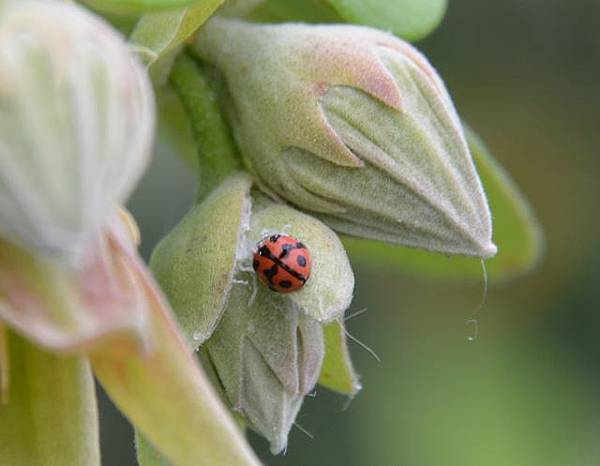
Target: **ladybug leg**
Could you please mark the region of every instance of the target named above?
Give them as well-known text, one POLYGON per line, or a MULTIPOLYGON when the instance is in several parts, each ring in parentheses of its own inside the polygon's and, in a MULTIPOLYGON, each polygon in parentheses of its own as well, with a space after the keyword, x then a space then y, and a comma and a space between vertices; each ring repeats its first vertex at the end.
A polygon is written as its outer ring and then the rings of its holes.
POLYGON ((241 272, 247 273, 254 274, 254 270, 251 263, 251 257, 249 258, 243 258, 245 259, 239 261, 238 264, 238 270, 241 272))

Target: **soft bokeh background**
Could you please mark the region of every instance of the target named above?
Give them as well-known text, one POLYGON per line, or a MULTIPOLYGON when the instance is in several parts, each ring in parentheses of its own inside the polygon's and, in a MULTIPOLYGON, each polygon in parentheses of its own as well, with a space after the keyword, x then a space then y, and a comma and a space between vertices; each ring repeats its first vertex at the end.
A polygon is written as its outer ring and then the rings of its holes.
MULTIPOLYGON (((545 260, 533 275, 491 290, 479 316, 479 336, 473 343, 466 340, 472 330, 464 324, 480 301, 483 286, 424 281, 354 262, 357 278, 356 298, 351 311, 367 308, 367 312, 348 322, 350 331, 380 354, 381 364, 356 344, 351 347, 365 389, 348 405, 345 399, 322 390, 307 400, 297 422, 315 436, 311 440, 297 428, 291 434, 287 456, 271 458, 262 439, 251 437, 266 465, 307 466, 592 466, 600 464, 600 222, 598 212, 600 187, 600 3, 596 0, 452 0, 441 28, 419 45, 445 78, 462 116, 478 131, 531 200, 545 229, 548 244, 545 260)), ((144 235, 143 249, 146 254, 187 209, 193 196, 193 179, 178 161, 162 151, 130 204, 144 235)), ((131 429, 102 396, 102 440, 105 466, 134 466, 131 429)))

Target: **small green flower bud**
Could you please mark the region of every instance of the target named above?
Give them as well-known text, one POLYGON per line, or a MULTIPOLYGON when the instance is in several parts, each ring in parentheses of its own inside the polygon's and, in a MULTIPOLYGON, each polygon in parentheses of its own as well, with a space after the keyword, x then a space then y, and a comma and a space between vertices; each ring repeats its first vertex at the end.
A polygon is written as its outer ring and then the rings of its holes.
POLYGON ((323 331, 320 324, 307 316, 284 296, 276 294, 263 287, 258 288, 256 296, 252 299, 252 291, 246 286, 236 283, 229 298, 229 305, 220 324, 205 346, 210 361, 217 373, 232 407, 246 418, 252 428, 269 440, 273 454, 281 452, 286 447, 288 434, 305 397, 314 387, 317 382, 324 353, 323 331))
POLYGON ((258 193, 251 193, 252 179, 246 174, 238 173, 229 177, 202 202, 191 209, 184 218, 156 247, 151 257, 151 267, 174 309, 192 347, 196 348, 211 336, 224 312, 233 283, 241 278, 236 275, 243 274, 242 280, 248 281, 254 288, 262 286, 255 279, 252 267, 252 255, 257 243, 266 236, 276 233, 286 233, 302 240, 309 249, 313 260, 311 278, 302 289, 286 296, 286 300, 318 322, 327 323, 339 318, 350 305, 354 286, 354 277, 345 250, 336 235, 321 222, 290 207, 273 202, 258 193))
POLYGON ((289 431, 301 406, 304 396, 313 389, 318 380, 324 355, 324 337, 321 323, 341 317, 351 302, 354 280, 344 249, 334 233, 317 220, 255 193, 253 199, 249 230, 245 236, 245 245, 239 258, 238 269, 223 318, 205 347, 233 408, 245 416, 253 428, 270 441, 272 453, 278 453, 285 448, 289 431), (311 277, 301 290, 285 295, 275 293, 259 283, 250 267, 251 253, 260 239, 276 233, 286 233, 302 240, 312 255, 311 277))
POLYGON ((205 200, 191 209, 177 227, 159 243, 151 259, 152 269, 170 301, 191 346, 196 349, 201 344, 231 405, 246 418, 252 427, 270 441, 273 452, 280 452, 287 444, 287 436, 305 395, 313 389, 318 380, 324 355, 323 324, 340 319, 350 303, 354 285, 354 277, 344 249, 334 232, 318 220, 288 206, 277 203, 252 190, 252 179, 246 174, 237 173, 224 180, 205 200), (284 295, 270 290, 258 281, 252 266, 253 253, 258 242, 268 236, 279 233, 291 235, 303 242, 312 256, 311 277, 300 290, 284 295))
POLYGON ((152 90, 144 69, 133 56, 124 40, 109 26, 85 10, 70 2, 27 1, 8 3, 0 17, 0 236, 34 252, 71 261, 79 257, 89 241, 98 234, 119 203, 123 202, 133 189, 149 158, 154 126, 154 106, 152 90))
POLYGON ((194 45, 195 53, 217 67, 225 76, 234 109, 232 123, 243 155, 264 189, 316 214, 334 228, 348 234, 446 253, 488 257, 495 255, 496 248, 491 241, 491 224, 489 208, 464 137, 460 121, 441 79, 423 56, 407 43, 388 34, 368 28, 351 26, 312 26, 297 24, 266 26, 215 17, 202 28, 194 45))

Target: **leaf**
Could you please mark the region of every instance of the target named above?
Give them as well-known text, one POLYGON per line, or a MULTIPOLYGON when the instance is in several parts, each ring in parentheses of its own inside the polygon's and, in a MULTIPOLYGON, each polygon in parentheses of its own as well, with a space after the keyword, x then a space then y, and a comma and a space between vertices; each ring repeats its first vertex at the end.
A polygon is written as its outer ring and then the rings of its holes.
POLYGON ((258 6, 264 2, 264 0, 228 0, 225 4, 219 11, 219 15, 225 16, 236 17, 245 17, 251 12, 258 6))
POLYGON ((126 335, 96 349, 90 357, 97 377, 118 407, 170 462, 178 466, 210 466, 219 465, 258 466, 259 463, 230 415, 211 386, 209 381, 180 335, 166 302, 158 292, 157 288, 137 258, 125 256, 121 257, 137 278, 146 295, 150 307, 147 324, 149 333, 146 345, 139 345, 126 335))
POLYGON ((443 18, 447 5, 447 0, 326 0, 322 1, 314 0, 268 0, 249 15, 254 20, 274 22, 289 22, 330 23, 343 21, 372 27, 386 31, 390 31, 402 38, 413 41, 422 39, 434 30, 443 18))
MULTIPOLYGON (((490 281, 504 281, 530 272, 539 262, 543 254, 544 246, 543 232, 529 203, 510 177, 492 156, 486 147, 471 129, 465 128, 469 145, 488 198, 493 217, 493 241, 498 247, 498 254, 493 258, 485 262, 490 281)), ((349 252, 357 261, 376 266, 389 267, 397 271, 425 277, 444 279, 482 279, 482 268, 480 260, 460 256, 448 257, 420 250, 395 247, 387 244, 349 238, 345 238, 343 242, 349 252)))
POLYGON ((14 333, 8 333, 11 373, 9 400, 7 404, 0 404, 0 440, 1 464, 14 466, 23 465, 100 466, 100 460, 97 411, 93 378, 88 364, 85 360, 74 357, 63 358, 41 351, 14 333))
POLYGON ((249 220, 251 177, 241 173, 232 176, 225 181, 206 199, 192 208, 183 219, 156 247, 151 258, 151 268, 175 311, 179 322, 191 347, 195 349, 211 335, 220 319, 225 307, 235 268, 240 237, 249 220))
POLYGON ((344 331, 344 325, 342 321, 334 321, 324 327, 325 349, 325 354, 318 383, 322 386, 336 392, 352 396, 362 389, 358 376, 355 372, 350 356, 344 331))
POLYGON ((154 12, 145 14, 141 17, 131 35, 130 40, 138 46, 146 50, 147 59, 146 64, 151 67, 151 73, 156 81, 161 82, 165 80, 173 62, 175 54, 188 38, 211 16, 224 0, 203 0, 185 8, 160 12, 154 12))
POLYGON ((251 20, 263 22, 289 22, 325 23, 340 22, 341 18, 326 4, 319 0, 267 0, 255 9, 250 15, 251 20))
POLYGON ((188 6, 193 7, 211 2, 213 0, 83 0, 83 2, 89 5, 93 8, 106 13, 130 14, 170 9, 180 8, 188 6))
POLYGON ((447 5, 447 0, 325 0, 344 20, 349 22, 373 27, 379 29, 392 32, 398 36, 408 40, 415 41, 422 39, 429 34, 437 27, 444 15, 447 5))

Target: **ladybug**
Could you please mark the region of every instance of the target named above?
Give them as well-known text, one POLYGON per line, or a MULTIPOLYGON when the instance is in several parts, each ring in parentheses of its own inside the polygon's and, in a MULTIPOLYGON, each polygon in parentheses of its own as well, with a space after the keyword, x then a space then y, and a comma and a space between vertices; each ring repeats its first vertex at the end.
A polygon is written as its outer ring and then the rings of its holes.
POLYGON ((257 244, 253 259, 253 268, 261 281, 273 291, 281 293, 289 293, 302 288, 310 276, 311 258, 309 251, 304 244, 292 236, 280 234, 274 234, 265 238, 257 244))

